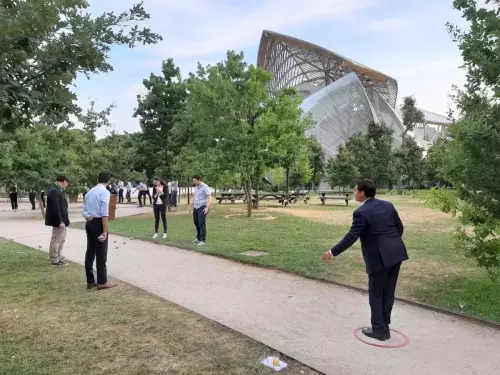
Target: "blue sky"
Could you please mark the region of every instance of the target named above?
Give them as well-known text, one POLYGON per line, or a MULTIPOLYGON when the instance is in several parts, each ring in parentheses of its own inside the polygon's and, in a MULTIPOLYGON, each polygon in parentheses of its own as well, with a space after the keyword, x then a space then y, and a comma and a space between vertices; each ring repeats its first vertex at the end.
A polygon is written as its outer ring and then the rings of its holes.
MULTIPOLYGON (((460 85, 464 83, 464 72, 459 68, 461 61, 458 49, 445 30, 446 21, 461 22, 460 14, 452 9, 452 0, 258 0, 248 1, 226 0, 144 0, 144 5, 152 18, 145 23, 165 38, 159 45, 130 49, 123 47, 113 47, 110 56, 114 71, 108 74, 92 76, 91 80, 78 79, 75 87, 81 106, 86 107, 91 98, 101 108, 115 102, 117 106, 110 117, 117 131, 139 131, 138 120, 131 118, 136 104, 136 95, 142 92, 142 80, 152 72, 158 72, 164 59, 172 57, 181 68, 183 75, 195 69, 198 61, 205 65, 223 60, 228 48, 244 52, 248 62, 255 63, 259 41, 263 29, 279 32, 312 42, 394 77, 398 80, 400 98, 405 95, 415 95, 420 107, 444 114, 452 104, 448 96, 454 83, 460 85)), ((89 0, 91 12, 97 14, 107 11, 121 11, 129 8, 136 0, 89 0)))

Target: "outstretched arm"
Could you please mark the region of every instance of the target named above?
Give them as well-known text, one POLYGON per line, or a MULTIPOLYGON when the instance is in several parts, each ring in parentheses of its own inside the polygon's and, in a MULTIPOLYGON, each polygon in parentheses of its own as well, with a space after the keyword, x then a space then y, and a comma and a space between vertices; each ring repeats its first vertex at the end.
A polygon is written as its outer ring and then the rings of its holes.
POLYGON ((365 227, 365 220, 361 213, 354 211, 353 216, 353 220, 352 225, 349 231, 339 243, 332 247, 330 251, 333 256, 337 256, 352 246, 358 239, 361 235, 365 227))

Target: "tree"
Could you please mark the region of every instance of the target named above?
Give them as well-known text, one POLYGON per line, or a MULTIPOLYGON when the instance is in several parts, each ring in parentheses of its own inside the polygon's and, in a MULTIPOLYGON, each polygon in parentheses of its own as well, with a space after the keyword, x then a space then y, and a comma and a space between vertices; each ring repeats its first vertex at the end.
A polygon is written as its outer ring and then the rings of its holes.
POLYGON ((472 0, 454 0, 453 7, 461 12, 469 27, 463 30, 449 22, 447 26, 453 40, 459 45, 467 75, 467 83, 464 90, 456 90, 455 100, 461 116, 450 129, 451 139, 448 146, 442 169, 443 175, 456 187, 456 195, 446 190, 433 190, 429 201, 446 212, 457 214, 461 227, 456 236, 457 244, 476 260, 478 265, 485 268, 492 276, 498 276, 500 272, 500 122, 500 82, 498 78, 500 70, 500 41, 498 37, 500 29, 498 1, 486 0, 486 6, 481 6, 472 0))
POLYGON ((358 166, 359 165, 355 154, 344 145, 339 145, 336 157, 329 159, 327 169, 328 169, 329 181, 331 188, 333 189, 337 186, 345 188, 347 186, 352 187, 360 177, 360 172, 358 166))
POLYGON ((107 58, 111 46, 117 44, 132 47, 139 43, 150 44, 158 42, 162 38, 147 28, 139 29, 136 24, 149 18, 141 3, 135 5, 128 11, 117 15, 112 12, 107 12, 98 17, 93 17, 86 11, 90 4, 85 0, 2 0, 0 4, 0 90, 0 130, 9 131, 31 125, 36 118, 47 124, 66 122, 70 114, 78 114, 80 110, 75 103, 76 95, 69 89, 78 74, 89 78, 91 73, 104 73, 113 69, 107 58))
MULTIPOLYGON (((300 107, 301 98, 295 89, 286 89, 269 100, 262 115, 257 119, 256 130, 256 135, 259 142, 259 149, 263 150, 268 167, 281 166, 285 171, 285 183, 287 197, 289 194, 290 176, 293 171, 299 175, 303 175, 304 179, 310 179, 310 173, 308 159, 308 139, 305 132, 312 127, 314 123, 310 115, 303 117, 300 107)), ((256 177, 261 178, 261 175, 256 177)))
POLYGON ((180 122, 174 126, 172 138, 184 143, 181 147, 188 147, 203 155, 214 157, 219 171, 226 170, 232 174, 240 174, 248 203, 248 216, 252 211, 252 180, 262 163, 263 151, 258 147, 261 143, 256 134, 256 118, 263 110, 262 106, 267 102, 267 84, 271 77, 269 73, 257 67, 245 63, 243 53, 236 53, 230 50, 227 54, 227 60, 212 66, 203 67, 199 64, 197 74, 191 74, 186 86, 189 94, 186 100, 186 106, 180 122))
POLYGON ((319 186, 319 185, 325 176, 326 161, 326 157, 323 149, 321 145, 318 141, 314 136, 309 136, 307 144, 308 148, 309 164, 311 171, 311 176, 312 190, 315 190, 315 187, 319 186))
POLYGON ((402 146, 394 152, 395 170, 398 181, 404 182, 414 190, 415 186, 423 182, 425 175, 425 165, 423 155, 423 150, 412 137, 404 137, 402 146))
POLYGON ((139 117, 142 131, 142 141, 139 148, 139 153, 149 179, 153 179, 156 172, 155 167, 161 175, 171 179, 173 171, 173 153, 169 144, 169 135, 184 108, 187 93, 185 85, 182 79, 180 70, 174 63, 173 59, 168 59, 162 63, 162 76, 151 74, 149 78, 144 80, 143 84, 147 91, 144 96, 138 95, 138 105, 134 113, 134 117, 139 117))
POLYGON ((409 131, 413 131, 416 125, 421 124, 425 124, 425 117, 423 113, 416 106, 416 101, 414 97, 410 96, 403 97, 403 104, 401 107, 401 111, 403 115, 403 124, 405 128, 404 132, 402 134, 402 139, 403 141, 409 131))
POLYGON ((446 138, 439 138, 430 146, 428 150, 425 158, 426 176, 427 182, 432 186, 444 186, 452 184, 448 180, 444 175, 443 171, 448 145, 449 147, 450 140, 446 138))

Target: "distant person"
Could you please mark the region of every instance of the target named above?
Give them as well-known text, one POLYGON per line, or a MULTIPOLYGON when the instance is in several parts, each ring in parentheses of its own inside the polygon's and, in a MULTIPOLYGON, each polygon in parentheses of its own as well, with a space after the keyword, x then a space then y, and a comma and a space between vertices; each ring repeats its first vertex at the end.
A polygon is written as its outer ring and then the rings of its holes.
POLYGON ((126 195, 127 203, 131 203, 132 185, 130 181, 129 180, 126 184, 126 195))
POLYGON ((10 189, 9 196, 10 201, 12 210, 17 211, 18 207, 18 197, 19 199, 18 189, 16 184, 13 184, 10 189))
POLYGON ((193 243, 198 242, 198 246, 202 246, 206 244, 206 216, 207 216, 212 203, 212 195, 209 186, 202 181, 202 177, 199 175, 193 175, 193 182, 195 186, 193 204, 193 216, 194 222, 196 229, 197 235, 197 239, 192 241, 193 243))
POLYGON ((40 195, 41 203, 42 201, 43 208, 46 208, 45 192, 45 190, 41 190, 40 195))
MULTIPOLYGON (((149 185, 146 185, 146 189, 145 194, 149 199, 150 203, 151 206, 153 204, 152 199, 151 193, 149 189, 149 185)), ((144 204, 146 203, 144 198, 144 204)))
POLYGON ((171 183, 171 203, 170 201, 171 206, 176 207, 177 207, 178 195, 179 185, 178 187, 178 182, 177 180, 173 180, 171 183))
POLYGON ((68 212, 68 204, 63 194, 63 190, 68 186, 68 179, 63 175, 57 177, 53 187, 50 188, 47 193, 47 204, 45 220, 45 226, 52 226, 52 233, 49 250, 51 264, 55 266, 65 266, 64 262, 65 258, 62 253, 66 237, 67 228, 70 224, 68 212))
POLYGON ((124 182, 120 180, 118 182, 118 201, 119 203, 123 203, 124 201, 124 182))
POLYGON ((29 200, 32 206, 32 210, 35 210, 36 208, 36 193, 34 189, 31 189, 28 195, 29 196, 29 200))
POLYGON ((167 224, 166 215, 168 196, 167 198, 168 185, 158 177, 154 179, 153 196, 153 208, 155 220, 155 232, 153 236, 154 239, 158 237, 159 221, 161 216, 163 227, 163 239, 167 239, 167 224))
POLYGON ((85 258, 85 267, 87 282, 87 288, 91 289, 95 287, 99 290, 112 288, 118 285, 108 283, 106 266, 108 246, 108 224, 110 192, 106 189, 110 180, 109 173, 101 172, 98 177, 98 184, 87 192, 83 210, 83 215, 86 221, 87 248, 85 258), (97 284, 94 276, 93 269, 94 259, 96 263, 97 275, 97 284))
POLYGON ((147 185, 141 182, 139 182, 136 187, 136 190, 134 191, 139 191, 138 197, 139 205, 141 208, 146 203, 145 201, 148 189, 147 185))
POLYGON ((359 238, 361 242, 362 252, 365 263, 369 281, 369 302, 371 310, 371 328, 362 329, 363 334, 368 337, 383 341, 390 339, 391 314, 395 298, 395 292, 399 273, 402 262, 408 259, 407 251, 402 239, 404 228, 397 211, 391 202, 375 199, 376 191, 376 185, 371 180, 360 180, 354 190, 355 201, 361 202, 361 206, 353 212, 353 223, 349 232, 340 242, 325 253, 322 260, 326 262, 339 255, 353 245, 359 238))

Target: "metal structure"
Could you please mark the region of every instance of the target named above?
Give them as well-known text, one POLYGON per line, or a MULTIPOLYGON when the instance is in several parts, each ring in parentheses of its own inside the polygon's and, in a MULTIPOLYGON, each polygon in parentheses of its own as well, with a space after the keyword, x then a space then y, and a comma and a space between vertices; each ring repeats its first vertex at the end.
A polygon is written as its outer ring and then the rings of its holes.
POLYGON ((270 84, 270 92, 276 92, 287 87, 296 87, 307 96, 332 83, 352 72, 356 73, 362 85, 366 88, 370 87, 374 89, 394 108, 396 103, 398 87, 395 79, 361 64, 314 44, 281 34, 265 30, 262 34, 258 55, 258 66, 273 73, 273 78, 270 84))
MULTIPOLYGON (((304 96, 301 107, 305 114, 311 113, 317 125, 308 132, 316 136, 323 148, 327 157, 336 156, 338 146, 346 142, 348 138, 357 133, 365 133, 370 122, 383 123, 394 131, 394 140, 396 144, 401 142, 401 135, 404 130, 401 111, 396 106, 398 87, 397 81, 393 78, 340 55, 311 43, 281 34, 265 30, 262 34, 258 56, 258 66, 272 73, 273 77, 269 84, 269 92, 273 94, 285 88, 294 87, 304 96)), ((408 132, 425 150, 441 133, 442 127, 450 123, 447 117, 423 110, 427 122, 415 128, 414 132, 408 132)))

